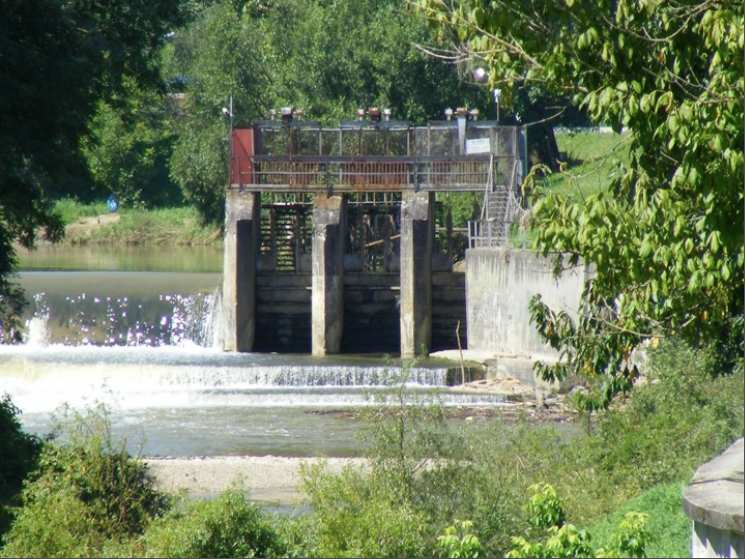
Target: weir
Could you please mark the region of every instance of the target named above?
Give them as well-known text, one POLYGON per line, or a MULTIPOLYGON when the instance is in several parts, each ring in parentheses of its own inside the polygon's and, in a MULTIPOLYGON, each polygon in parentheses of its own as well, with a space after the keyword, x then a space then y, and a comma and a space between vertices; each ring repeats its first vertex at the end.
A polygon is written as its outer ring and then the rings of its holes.
POLYGON ((452 217, 440 211, 436 193, 476 192, 484 195, 481 219, 470 227, 478 244, 484 244, 483 231, 488 231, 489 243, 505 239, 519 202, 519 186, 525 163, 524 130, 477 119, 477 112, 458 108, 455 118, 417 127, 385 117, 376 108, 361 112, 357 121, 342 122, 338 128, 324 128, 285 109, 281 120, 260 121, 249 127, 231 129, 230 181, 226 198, 225 250, 223 295, 225 351, 299 351, 321 356, 343 352, 399 351, 402 357, 428 354, 433 347, 452 347, 457 323, 462 322, 462 333, 465 338, 465 297, 463 272, 453 272, 455 246, 452 217), (432 309, 437 297, 444 298, 444 308, 432 309), (437 275, 441 290, 432 282, 437 275))

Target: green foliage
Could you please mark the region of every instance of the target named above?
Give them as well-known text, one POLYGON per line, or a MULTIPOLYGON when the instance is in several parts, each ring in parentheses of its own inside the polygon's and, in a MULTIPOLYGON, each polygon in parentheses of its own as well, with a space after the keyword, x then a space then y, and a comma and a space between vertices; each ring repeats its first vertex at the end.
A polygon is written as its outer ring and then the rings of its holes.
POLYGON ((471 531, 473 523, 469 521, 457 522, 453 525, 446 527, 442 535, 437 537, 437 554, 439 557, 454 558, 476 558, 480 556, 483 551, 479 540, 471 531))
POLYGON ((163 73, 169 82, 178 77, 185 80, 186 98, 182 114, 175 119, 177 135, 169 165, 171 179, 180 186, 186 200, 198 209, 204 221, 220 222, 223 213, 224 193, 227 181, 229 127, 220 110, 228 105, 228 97, 233 95, 235 122, 250 121, 266 114, 269 108, 269 77, 263 36, 248 14, 242 17, 229 2, 218 2, 202 11, 194 22, 178 32, 164 54, 163 73))
POLYGON ((589 525, 587 529, 593 540, 602 548, 616 547, 612 541, 614 530, 622 520, 625 514, 631 511, 639 511, 648 515, 647 527, 649 538, 645 546, 648 557, 686 557, 690 552, 691 527, 690 521, 683 511, 682 494, 684 483, 671 483, 655 486, 628 502, 608 516, 597 522, 589 525))
POLYGON ((600 548, 597 553, 601 556, 606 557, 645 557, 645 552, 650 536, 649 532, 646 527, 648 522, 648 515, 645 513, 633 512, 628 512, 624 516, 616 531, 611 538, 611 546, 607 549, 600 548))
POLYGON ((530 523, 537 527, 545 528, 548 536, 544 542, 531 543, 523 537, 514 537, 512 541, 513 546, 507 557, 565 558, 580 557, 645 557, 645 548, 650 536, 646 526, 648 516, 644 513, 632 512, 626 513, 611 537, 611 547, 593 549, 590 537, 586 531, 564 523, 562 507, 554 488, 546 484, 539 484, 531 487, 532 495, 527 507, 531 515, 530 523))
POLYGON ((563 526, 565 519, 565 514, 555 489, 551 485, 544 483, 540 483, 531 486, 529 490, 533 493, 527 505, 527 509, 530 524, 539 529, 546 529, 552 526, 563 526))
POLYGON ((143 463, 130 457, 121 445, 115 444, 111 438, 108 416, 103 408, 96 408, 84 414, 65 410, 59 422, 58 433, 65 441, 59 444, 47 443, 41 452, 38 467, 27 481, 22 494, 23 505, 5 538, 6 544, 2 551, 5 556, 87 556, 99 554, 102 547, 107 540, 132 536, 142 532, 152 518, 165 510, 168 504, 166 497, 154 489, 146 467, 143 463))
POLYGON ((277 102, 304 108, 309 116, 328 122, 353 118, 356 108, 374 106, 391 108, 395 117, 420 123, 425 119, 442 118, 442 111, 448 106, 488 104, 488 95, 484 89, 463 83, 452 65, 429 59, 416 48, 416 44, 433 44, 434 38, 423 19, 400 0, 374 1, 370 0, 336 1, 331 2, 284 0, 273 5, 260 20, 261 29, 270 37, 271 59, 275 69, 277 102))
POLYGON ((594 453, 598 467, 611 484, 621 480, 634 487, 636 492, 664 482, 684 478, 692 472, 693 468, 709 459, 743 433, 743 377, 742 370, 732 375, 710 378, 711 353, 706 350, 692 350, 681 342, 671 341, 650 352, 649 363, 650 372, 646 384, 637 388, 620 410, 614 410, 601 417, 597 425, 597 438, 593 439, 594 453))
POLYGON ((181 188, 187 200, 198 208, 205 220, 220 221, 223 212, 224 188, 227 182, 228 124, 221 116, 221 108, 227 105, 229 96, 233 95, 235 123, 244 126, 254 119, 267 118, 270 109, 285 106, 301 107, 307 117, 327 123, 353 118, 357 107, 391 107, 396 118, 418 121, 441 117, 446 106, 489 104, 486 91, 461 82, 455 66, 429 59, 415 47, 415 43, 432 43, 432 37, 424 20, 398 0, 379 2, 368 0, 323 2, 317 1, 282 0, 262 6, 237 10, 234 2, 218 2, 200 11, 192 23, 178 32, 164 52, 163 75, 187 94, 183 113, 177 120, 177 136, 170 164, 171 177, 181 188))
POLYGON ((65 243, 80 244, 153 245, 167 245, 200 246, 220 243, 223 239, 217 226, 202 225, 198 211, 190 207, 177 207, 173 208, 137 209, 120 209, 118 221, 85 227, 76 227, 67 231, 65 243))
POLYGON ((467 227, 467 221, 478 218, 484 196, 483 193, 473 193, 475 192, 459 193, 452 192, 444 193, 437 193, 437 201, 441 202, 446 211, 452 212, 453 227, 467 227))
POLYGON ((322 468, 314 467, 304 471, 304 489, 312 507, 316 546, 315 553, 320 556, 369 557, 419 556, 425 554, 425 543, 428 530, 426 517, 416 511, 409 501, 393 490, 401 480, 396 478, 388 479, 383 473, 371 476, 347 466, 339 475, 328 474, 322 468))
POLYGON ((537 232, 536 249, 556 259, 557 271, 565 261, 593 264, 597 273, 584 289, 582 316, 575 324, 536 301, 532 317, 543 316, 539 329, 565 359, 555 366, 537 369, 547 377, 568 375, 605 376, 609 378, 587 403, 589 409, 607 406, 615 394, 629 390, 638 372, 629 358, 634 347, 654 336, 675 334, 694 344, 720 336, 743 307, 745 248, 743 241, 743 97, 745 86, 743 67, 743 4, 732 0, 714 4, 691 2, 680 6, 662 2, 596 1, 541 2, 523 6, 494 3, 421 0, 418 4, 441 32, 448 33, 469 52, 478 53, 489 67, 491 83, 505 87, 507 103, 518 84, 536 83, 558 94, 572 94, 575 106, 586 108, 593 119, 629 129, 629 158, 604 189, 580 201, 553 191, 535 196, 531 223, 537 232), (531 24, 514 25, 521 19, 531 24))
MULTIPOLYGON (((367 410, 365 416, 370 426, 364 431, 371 465, 368 471, 350 470, 336 476, 318 468, 309 473, 308 491, 312 508, 313 538, 320 538, 319 555, 362 553, 362 549, 373 549, 368 541, 395 533, 403 539, 405 527, 417 532, 406 535, 423 554, 437 554, 437 540, 456 519, 468 519, 474 523, 469 533, 479 540, 484 555, 503 555, 511 549, 511 538, 526 531, 525 542, 541 541, 541 548, 523 548, 523 556, 578 553, 591 544, 587 532, 576 527, 591 525, 630 499, 661 484, 686 481, 696 467, 712 457, 743 432, 743 373, 716 377, 701 374, 711 359, 709 351, 691 349, 682 343, 664 343, 650 354, 646 381, 636 386, 629 397, 597 415, 591 433, 584 433, 576 426, 539 426, 522 423, 508 424, 496 420, 462 429, 445 420, 441 408, 422 409, 404 404, 367 410), (526 507, 521 507, 534 487, 535 494, 526 507), (550 533, 545 532, 548 525, 556 526, 550 533)), ((617 555, 639 553, 638 517, 630 517, 624 530, 617 530, 623 519, 616 515, 609 530, 591 549, 617 555), (619 532, 615 541, 610 532, 619 532)), ((650 532, 657 535, 657 512, 641 503, 619 509, 622 513, 637 511, 650 513, 650 532)), ((650 536, 649 546, 658 546, 656 537, 650 536)))
POLYGON ((73 488, 68 486, 57 488, 23 507, 17 515, 10 531, 6 534, 5 541, 6 545, 0 550, 2 557, 89 557, 100 554, 100 549, 106 540, 106 536, 98 532, 91 526, 86 505, 76 494, 73 488))
POLYGON ((145 557, 259 557, 284 556, 286 551, 276 532, 260 510, 248 501, 244 493, 236 489, 226 492, 211 500, 185 503, 153 522, 139 542, 135 543, 133 552, 141 548, 145 557))
POLYGON ((99 101, 95 113, 89 123, 90 133, 82 140, 82 152, 98 192, 115 194, 121 206, 132 206, 140 203, 157 204, 178 201, 178 191, 168 179, 167 164, 171 151, 172 135, 168 123, 169 114, 172 110, 171 104, 156 90, 141 87, 131 79, 125 79, 123 93, 110 101, 99 101))
POLYGON ((67 197, 55 201, 53 208, 53 212, 57 214, 62 224, 67 225, 74 223, 82 218, 93 217, 108 213, 108 210, 105 202, 83 203, 73 198, 67 197))
POLYGON ((24 432, 18 417, 20 410, 12 403, 10 396, 6 394, 0 400, 0 456, 4 457, 0 463, 0 502, 15 496, 20 490, 23 479, 35 467, 41 447, 41 441, 36 437, 24 432))

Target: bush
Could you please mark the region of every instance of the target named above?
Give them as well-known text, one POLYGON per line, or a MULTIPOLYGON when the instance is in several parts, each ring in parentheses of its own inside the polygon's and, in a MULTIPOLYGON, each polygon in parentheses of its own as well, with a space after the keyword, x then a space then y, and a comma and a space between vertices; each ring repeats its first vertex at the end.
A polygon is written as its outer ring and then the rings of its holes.
MULTIPOLYGON (((646 383, 635 387, 630 396, 612 409, 597 415, 594 431, 588 434, 579 427, 536 426, 523 422, 508 424, 497 420, 464 429, 447 422, 441 408, 406 405, 370 409, 365 415, 369 425, 365 432, 370 461, 370 471, 346 471, 339 476, 312 470, 305 487, 314 509, 313 516, 321 554, 436 554, 438 537, 458 518, 473 522, 473 533, 486 555, 502 555, 511 549, 511 536, 520 533, 533 540, 546 535, 540 527, 528 525, 533 512, 521 507, 532 484, 550 482, 562 496, 562 510, 567 522, 588 526, 649 488, 661 483, 686 481, 694 469, 743 433, 743 370, 733 374, 712 376, 710 351, 693 349, 671 342, 650 353, 650 371, 646 383), (404 548, 368 546, 369 541, 382 540, 397 531, 412 544, 404 548)), ((579 537, 568 528, 554 535, 553 545, 579 537)), ((603 541, 609 549, 624 542, 603 541)))
POLYGON ((61 198, 55 202, 54 211, 60 218, 63 224, 68 225, 86 217, 95 217, 99 215, 105 214, 109 211, 105 202, 84 203, 72 198, 61 198))
POLYGON ((444 531, 437 539, 437 546, 438 556, 442 557, 459 559, 464 558, 476 558, 480 556, 482 552, 482 548, 479 539, 470 531, 473 525, 471 521, 456 522, 454 525, 448 526, 444 531))
POLYGON ((385 557, 418 556, 425 554, 427 537, 427 517, 415 510, 407 500, 390 489, 400 480, 376 476, 369 477, 366 473, 350 467, 345 468, 340 474, 329 474, 320 466, 304 471, 305 482, 304 487, 313 508, 312 516, 317 544, 316 554, 322 556, 363 557, 385 557))
POLYGON ((63 442, 56 444, 46 443, 39 458, 38 468, 27 481, 22 494, 23 505, 6 537, 6 545, 2 553, 11 556, 82 556, 99 554, 102 545, 109 539, 123 539, 141 533, 153 517, 163 512, 168 506, 167 497, 155 490, 145 464, 128 456, 123 443, 116 445, 112 442, 108 416, 103 408, 99 407, 81 415, 67 411, 57 430, 63 442))
MULTIPOLYGON (((37 437, 25 433, 18 418, 20 411, 11 401, 10 396, 6 394, 0 400, 0 457, 0 501, 11 499, 20 491, 22 482, 29 472, 35 467, 41 447, 41 442, 37 437)), ((2 520, 0 520, 0 534, 2 534, 2 520)))
POLYGON ((146 557, 261 557, 285 555, 286 550, 277 533, 271 526, 261 511, 247 500, 243 493, 233 489, 212 500, 184 503, 161 518, 155 520, 141 539, 140 544, 146 557))
POLYGON ((629 484, 634 495, 657 484, 687 478, 696 467, 718 453, 743 433, 743 374, 741 369, 732 374, 712 377, 709 366, 711 357, 708 350, 694 350, 678 342, 671 341, 650 352, 648 382, 634 390, 632 395, 616 409, 600 417, 597 433, 591 440, 592 453, 598 466, 611 484, 629 484))
POLYGON ((603 557, 645 557, 645 548, 650 535, 646 527, 648 514, 628 511, 610 536, 610 545, 605 548, 597 548, 591 544, 591 536, 584 530, 577 529, 573 524, 564 523, 565 514, 560 501, 554 488, 547 484, 537 484, 531 487, 532 495, 526 508, 530 515, 530 523, 533 527, 546 529, 546 538, 544 542, 531 543, 523 537, 512 537, 513 547, 506 557, 517 558, 527 557, 544 558, 603 557))
POLYGON ((105 535, 92 527, 88 508, 71 487, 60 487, 28 503, 21 509, 6 538, 6 544, 1 553, 3 557, 86 557, 100 554, 100 550, 106 539, 105 535))

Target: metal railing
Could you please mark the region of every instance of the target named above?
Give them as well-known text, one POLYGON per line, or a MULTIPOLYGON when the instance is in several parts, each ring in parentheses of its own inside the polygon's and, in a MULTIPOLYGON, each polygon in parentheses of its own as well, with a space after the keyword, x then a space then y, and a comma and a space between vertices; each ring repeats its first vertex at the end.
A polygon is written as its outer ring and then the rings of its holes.
POLYGON ((503 223, 491 220, 476 220, 468 222, 468 230, 469 248, 483 248, 496 247, 504 245, 506 241, 505 228, 503 223))
POLYGON ((506 183, 511 180, 507 174, 499 171, 499 163, 506 169, 514 159, 510 157, 495 157, 487 154, 480 156, 451 156, 446 158, 426 157, 389 157, 381 156, 351 157, 303 156, 252 156, 252 170, 240 173, 240 186, 252 189, 294 191, 342 190, 353 191, 390 191, 413 190, 448 191, 481 191, 486 183, 506 183))

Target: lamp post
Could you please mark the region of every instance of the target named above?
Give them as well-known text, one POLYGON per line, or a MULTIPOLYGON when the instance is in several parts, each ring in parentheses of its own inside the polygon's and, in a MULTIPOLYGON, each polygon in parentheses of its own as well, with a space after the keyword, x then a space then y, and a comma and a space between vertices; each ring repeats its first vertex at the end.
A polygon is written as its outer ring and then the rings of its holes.
POLYGON ((233 120, 234 118, 233 101, 232 93, 229 98, 229 103, 228 107, 223 107, 222 112, 223 116, 228 119, 229 128, 228 133, 229 152, 228 183, 230 186, 232 177, 231 176, 233 165, 234 152, 233 145, 233 120))
POLYGON ((496 106, 496 116, 497 124, 499 123, 500 111, 500 105, 501 93, 502 93, 501 89, 497 88, 496 87, 493 91, 494 99, 496 106))
MULTIPOLYGON (((483 83, 487 81, 488 77, 488 72, 482 67, 477 67, 472 73, 474 80, 479 83, 483 83)), ((502 90, 498 88, 492 90, 496 107, 496 117, 497 123, 499 123, 500 115, 500 102, 502 90)))

